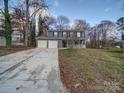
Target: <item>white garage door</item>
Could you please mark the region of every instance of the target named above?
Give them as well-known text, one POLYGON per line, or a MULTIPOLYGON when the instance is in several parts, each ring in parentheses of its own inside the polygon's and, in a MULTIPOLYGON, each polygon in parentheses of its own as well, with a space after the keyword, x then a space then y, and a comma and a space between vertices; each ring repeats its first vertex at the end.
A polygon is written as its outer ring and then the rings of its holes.
POLYGON ((58 41, 56 40, 49 40, 48 43, 48 48, 58 48, 58 41))
POLYGON ((38 40, 38 48, 47 48, 47 40, 38 40))

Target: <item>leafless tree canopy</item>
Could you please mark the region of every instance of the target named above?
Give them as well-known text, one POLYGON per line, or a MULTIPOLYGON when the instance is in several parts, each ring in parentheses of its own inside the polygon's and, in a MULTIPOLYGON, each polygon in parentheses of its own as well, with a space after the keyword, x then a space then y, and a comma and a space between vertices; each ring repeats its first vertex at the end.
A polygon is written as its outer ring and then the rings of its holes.
POLYGON ((108 42, 108 37, 107 39, 108 34, 112 33, 114 31, 112 30, 117 30, 112 28, 116 27, 115 26, 115 23, 108 20, 104 20, 100 22, 101 23, 91 28, 89 33, 88 36, 89 34, 90 44, 91 46, 90 47, 96 48, 100 48, 107 47, 109 45, 108 42))
POLYGON ((56 28, 59 30, 67 29, 66 28, 69 24, 70 20, 65 16, 58 16, 56 22, 56 28))
POLYGON ((48 27, 48 29, 55 29, 57 21, 55 17, 50 16, 46 16, 45 19, 46 19, 46 23, 48 27))
POLYGON ((84 20, 78 19, 74 21, 74 29, 77 30, 83 30, 83 31, 89 28, 89 24, 84 20))

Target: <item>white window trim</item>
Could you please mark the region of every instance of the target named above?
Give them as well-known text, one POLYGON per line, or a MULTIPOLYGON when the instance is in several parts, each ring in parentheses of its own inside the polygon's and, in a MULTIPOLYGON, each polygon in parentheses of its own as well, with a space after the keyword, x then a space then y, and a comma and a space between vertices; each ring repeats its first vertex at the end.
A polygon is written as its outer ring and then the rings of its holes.
POLYGON ((57 37, 58 36, 58 32, 54 32, 54 37, 57 37))
POLYGON ((81 33, 79 32, 77 32, 77 37, 81 37, 81 33))
POLYGON ((67 35, 67 33, 65 32, 63 32, 63 37, 66 37, 67 35))

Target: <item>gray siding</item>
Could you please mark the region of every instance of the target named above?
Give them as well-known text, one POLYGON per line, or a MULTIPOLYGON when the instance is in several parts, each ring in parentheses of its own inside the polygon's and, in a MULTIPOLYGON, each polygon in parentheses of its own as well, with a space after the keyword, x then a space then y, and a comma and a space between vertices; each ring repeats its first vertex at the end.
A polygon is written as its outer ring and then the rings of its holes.
POLYGON ((62 48, 62 40, 58 40, 58 48, 62 48))
POLYGON ((1 36, 0 37, 0 46, 5 46, 6 44, 5 38, 1 36))
POLYGON ((54 37, 53 32, 48 32, 48 37, 53 37, 53 35, 54 37))
POLYGON ((56 39, 68 39, 66 38, 71 39, 76 39, 74 38, 79 39, 83 39, 84 41, 85 37, 85 32, 83 31, 48 31, 48 37, 46 38, 51 39, 49 38, 56 39), (77 37, 77 33, 80 33, 80 37, 77 37), (57 33, 57 36, 54 35, 54 33, 57 33), (66 33, 66 35, 63 34, 66 33))
POLYGON ((85 32, 83 31, 73 31, 69 30, 71 31, 48 31, 48 36, 41 36, 36 39, 41 40, 58 40, 58 48, 63 48, 70 47, 81 48, 85 47, 85 42, 84 44, 85 40, 85 32))

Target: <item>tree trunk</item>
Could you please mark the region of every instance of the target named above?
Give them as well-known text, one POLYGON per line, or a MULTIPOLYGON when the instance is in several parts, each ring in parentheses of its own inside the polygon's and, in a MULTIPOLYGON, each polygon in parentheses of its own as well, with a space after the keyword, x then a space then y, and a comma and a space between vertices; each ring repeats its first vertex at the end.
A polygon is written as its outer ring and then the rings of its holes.
POLYGON ((29 36, 29 24, 30 26, 29 19, 29 0, 26 0, 26 23, 25 36, 25 46, 27 47, 28 46, 29 36))

